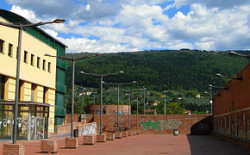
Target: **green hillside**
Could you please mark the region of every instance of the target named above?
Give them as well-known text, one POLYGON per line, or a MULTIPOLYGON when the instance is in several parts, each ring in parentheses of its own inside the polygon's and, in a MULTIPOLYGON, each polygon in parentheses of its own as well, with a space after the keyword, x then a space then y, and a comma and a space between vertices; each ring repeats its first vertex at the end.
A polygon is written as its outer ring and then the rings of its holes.
MULTIPOLYGON (((248 60, 243 58, 229 56, 224 52, 199 51, 197 50, 169 50, 165 51, 149 51, 128 53, 104 54, 102 56, 83 60, 76 63, 76 75, 75 82, 77 86, 99 88, 100 79, 83 75, 79 73, 82 71, 92 73, 114 73, 123 70, 126 74, 105 78, 104 82, 124 82, 137 81, 136 87, 145 86, 149 92, 150 91, 157 93, 161 93, 165 90, 181 92, 180 96, 185 96, 187 90, 197 90, 202 95, 204 91, 208 91, 208 84, 213 84, 218 86, 222 86, 230 79, 222 79, 214 76, 214 74, 219 73, 226 75, 234 76, 248 64, 248 60)), ((67 80, 67 92, 71 91, 71 77, 72 67, 70 63, 68 63, 67 80)), ((68 56, 73 56, 86 55, 86 53, 80 54, 68 54, 68 56)), ((108 86, 105 86, 107 90, 108 86)), ((115 92, 114 97, 115 99, 115 92)))

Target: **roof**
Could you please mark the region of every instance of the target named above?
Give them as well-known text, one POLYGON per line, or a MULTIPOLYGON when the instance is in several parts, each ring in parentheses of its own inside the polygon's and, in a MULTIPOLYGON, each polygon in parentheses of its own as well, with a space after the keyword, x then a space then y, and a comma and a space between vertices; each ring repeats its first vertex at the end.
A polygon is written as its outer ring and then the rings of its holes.
MULTIPOLYGON (((32 24, 32 22, 31 22, 25 18, 12 12, 6 10, 0 9, 0 16, 4 18, 6 20, 12 23, 13 24, 17 24, 15 25, 22 24, 32 24)), ((32 28, 34 29, 40 33, 44 35, 54 42, 64 47, 65 49, 67 46, 55 38, 51 36, 51 35, 47 33, 43 30, 37 27, 32 28)), ((36 35, 35 37, 37 38, 36 35)))

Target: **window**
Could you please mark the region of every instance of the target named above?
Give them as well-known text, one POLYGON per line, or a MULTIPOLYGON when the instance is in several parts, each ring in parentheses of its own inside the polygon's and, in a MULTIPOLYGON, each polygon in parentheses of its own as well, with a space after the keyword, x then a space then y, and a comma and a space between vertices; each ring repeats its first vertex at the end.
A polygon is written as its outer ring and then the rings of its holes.
POLYGON ((44 87, 43 96, 43 103, 48 103, 48 90, 50 90, 46 87, 44 87))
POLYGON ((51 72, 51 64, 52 63, 48 62, 48 72, 51 72))
POLYGON ((18 97, 19 101, 23 101, 24 97, 24 81, 20 80, 19 83, 19 96, 18 97))
POLYGON ((40 59, 41 58, 37 57, 37 68, 40 68, 40 59))
POLYGON ((31 54, 31 62, 30 62, 33 67, 34 65, 34 56, 35 55, 31 54))
POLYGON ((0 39, 0 53, 5 53, 3 52, 4 50, 4 41, 0 39))
POLYGON ((43 59, 43 70, 45 70, 46 60, 43 59))
POLYGON ((37 101, 35 100, 36 96, 36 93, 35 92, 37 88, 37 85, 33 84, 32 84, 31 97, 31 101, 37 101))
POLYGON ((18 48, 17 46, 16 53, 16 60, 18 57, 18 48))
POLYGON ((24 62, 27 63, 28 52, 26 51, 24 51, 24 62))
POLYGON ((12 57, 13 55, 13 50, 12 52, 13 45, 11 44, 9 44, 8 52, 8 56, 12 57))
POLYGON ((1 75, 0 76, 0 99, 4 99, 4 95, 5 85, 5 76, 1 75))

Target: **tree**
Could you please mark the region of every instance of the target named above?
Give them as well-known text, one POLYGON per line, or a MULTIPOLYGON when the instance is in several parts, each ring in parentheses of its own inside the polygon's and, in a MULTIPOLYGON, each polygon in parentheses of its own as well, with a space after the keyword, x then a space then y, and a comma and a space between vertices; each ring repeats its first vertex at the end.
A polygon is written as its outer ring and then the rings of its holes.
POLYGON ((174 102, 167 104, 166 109, 166 113, 169 114, 183 114, 184 110, 184 108, 182 108, 178 102, 174 102))

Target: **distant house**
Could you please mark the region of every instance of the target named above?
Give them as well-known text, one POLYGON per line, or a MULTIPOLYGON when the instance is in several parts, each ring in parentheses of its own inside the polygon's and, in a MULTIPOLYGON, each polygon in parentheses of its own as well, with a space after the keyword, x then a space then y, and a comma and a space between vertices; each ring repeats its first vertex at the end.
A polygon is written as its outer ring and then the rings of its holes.
POLYGON ((195 97, 199 99, 201 98, 201 95, 200 94, 196 94, 196 96, 195 97))
MULTIPOLYGON (((117 114, 117 105, 103 105, 103 109, 102 113, 109 115, 112 115, 117 114)), ((131 115, 131 107, 128 105, 119 105, 119 114, 122 115, 128 115, 130 113, 131 115)), ((92 114, 99 114, 100 112, 100 105, 89 105, 88 108, 88 112, 92 114)))

